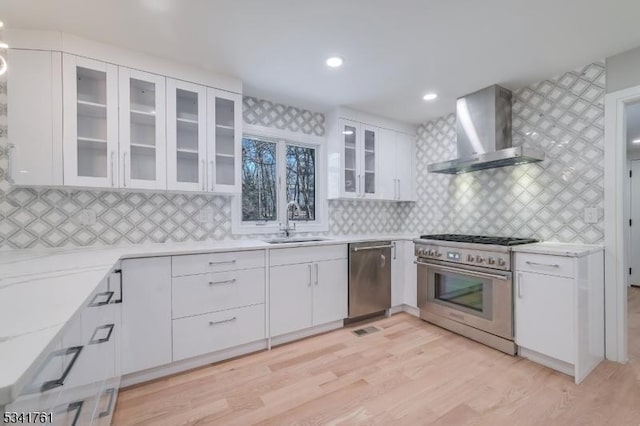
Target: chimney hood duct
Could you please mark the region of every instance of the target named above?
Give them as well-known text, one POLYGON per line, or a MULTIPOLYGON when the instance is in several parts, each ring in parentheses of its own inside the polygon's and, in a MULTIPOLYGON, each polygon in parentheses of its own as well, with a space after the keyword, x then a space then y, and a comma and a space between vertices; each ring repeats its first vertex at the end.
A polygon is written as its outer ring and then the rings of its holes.
POLYGON ((428 165, 428 172, 434 173, 457 174, 486 169, 536 162, 544 160, 544 153, 538 150, 526 148, 522 146, 512 147, 511 106, 512 92, 498 85, 494 85, 457 99, 457 146, 458 158, 451 160, 428 165))

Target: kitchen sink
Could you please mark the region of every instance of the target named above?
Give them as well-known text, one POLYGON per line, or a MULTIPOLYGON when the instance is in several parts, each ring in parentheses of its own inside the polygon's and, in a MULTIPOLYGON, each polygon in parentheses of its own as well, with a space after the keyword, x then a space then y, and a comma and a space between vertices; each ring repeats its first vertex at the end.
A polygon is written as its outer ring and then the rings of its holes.
POLYGON ((308 237, 294 238, 296 237, 283 237, 281 238, 277 238, 265 240, 264 241, 270 244, 280 244, 293 243, 312 242, 325 241, 329 240, 328 238, 308 237))

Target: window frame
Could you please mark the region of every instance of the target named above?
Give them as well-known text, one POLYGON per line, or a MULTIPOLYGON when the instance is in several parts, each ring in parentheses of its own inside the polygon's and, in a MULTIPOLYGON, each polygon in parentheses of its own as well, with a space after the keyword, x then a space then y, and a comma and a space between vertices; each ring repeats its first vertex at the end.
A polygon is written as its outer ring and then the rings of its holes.
MULTIPOLYGON (((287 201, 286 196, 286 146, 290 145, 315 149, 315 221, 294 221, 297 233, 314 232, 328 232, 327 168, 326 159, 326 138, 308 135, 275 128, 244 124, 242 138, 253 138, 276 143, 276 171, 278 178, 277 213, 277 219, 273 221, 242 221, 242 193, 234 196, 232 202, 232 233, 245 235, 250 234, 280 234, 280 224, 284 224, 284 220, 287 201)), ((239 186, 242 188, 242 181, 239 186)))

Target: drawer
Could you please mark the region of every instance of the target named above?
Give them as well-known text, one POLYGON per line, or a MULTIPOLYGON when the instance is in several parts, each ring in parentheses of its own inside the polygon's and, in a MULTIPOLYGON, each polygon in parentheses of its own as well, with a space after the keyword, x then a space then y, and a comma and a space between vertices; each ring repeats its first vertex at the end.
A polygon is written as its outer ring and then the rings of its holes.
POLYGON ((196 315, 245 306, 265 303, 265 268, 252 269, 176 277, 172 279, 172 318, 178 318, 196 315))
POLYGON ((575 273, 574 270, 574 259, 570 257, 547 255, 542 254, 516 253, 515 259, 516 267, 515 266, 516 271, 534 272, 543 274, 573 278, 575 273))
POLYGON ((303 247, 293 248, 272 249, 270 252, 270 266, 304 263, 322 261, 327 260, 348 259, 348 247, 345 243, 340 245, 303 247))
POLYGON ((220 272, 244 269, 265 267, 265 250, 252 251, 227 252, 177 256, 172 256, 172 277, 182 276, 215 272, 220 272))
POLYGON ((173 320, 173 360, 175 361, 213 352, 260 340, 265 338, 265 304, 240 308, 173 320))

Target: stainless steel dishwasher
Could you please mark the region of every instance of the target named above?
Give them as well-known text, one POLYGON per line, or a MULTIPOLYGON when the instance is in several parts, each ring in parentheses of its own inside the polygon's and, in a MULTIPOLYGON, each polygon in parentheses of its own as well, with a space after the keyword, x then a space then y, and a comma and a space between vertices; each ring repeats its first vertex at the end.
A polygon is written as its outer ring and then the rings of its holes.
POLYGON ((392 244, 388 241, 370 242, 349 244, 349 319, 365 316, 383 311, 391 307, 391 252, 392 244))

